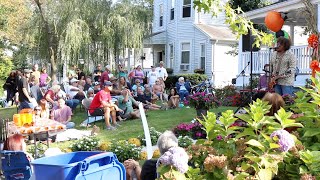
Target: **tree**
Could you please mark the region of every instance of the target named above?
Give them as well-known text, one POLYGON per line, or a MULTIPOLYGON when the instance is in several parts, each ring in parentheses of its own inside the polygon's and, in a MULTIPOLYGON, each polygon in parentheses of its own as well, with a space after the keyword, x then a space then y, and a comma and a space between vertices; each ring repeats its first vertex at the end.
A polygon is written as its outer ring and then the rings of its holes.
POLYGON ((267 0, 245 0, 247 1, 239 0, 233 0, 229 1, 229 2, 232 9, 237 9, 239 7, 245 12, 260 8, 261 8, 271 3, 267 0))

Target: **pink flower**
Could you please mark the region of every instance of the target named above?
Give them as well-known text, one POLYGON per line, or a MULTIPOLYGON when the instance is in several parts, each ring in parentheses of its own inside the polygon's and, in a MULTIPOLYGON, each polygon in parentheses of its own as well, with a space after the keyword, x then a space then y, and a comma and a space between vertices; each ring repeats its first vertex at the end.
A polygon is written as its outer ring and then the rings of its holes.
POLYGON ((224 139, 223 138, 221 135, 219 135, 215 138, 220 141, 224 139))

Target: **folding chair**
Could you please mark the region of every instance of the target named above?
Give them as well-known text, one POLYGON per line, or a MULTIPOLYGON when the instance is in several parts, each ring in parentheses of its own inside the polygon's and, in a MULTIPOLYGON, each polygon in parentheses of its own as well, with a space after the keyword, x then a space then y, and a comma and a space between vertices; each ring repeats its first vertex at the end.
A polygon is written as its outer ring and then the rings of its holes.
POLYGON ((29 180, 31 176, 32 173, 30 163, 26 155, 23 151, 1 151, 1 156, 2 170, 6 180, 17 180, 15 179, 24 180, 29 180))
MULTIPOLYGON (((83 121, 84 122, 81 124, 86 124, 86 127, 88 127, 88 124, 93 123, 95 124, 95 122, 102 119, 104 120, 104 116, 95 116, 91 115, 89 111, 91 110, 90 107, 90 105, 92 101, 92 100, 87 98, 82 100, 82 104, 85 109, 87 112, 87 119, 83 121)), ((111 117, 110 118, 111 120, 111 117)))

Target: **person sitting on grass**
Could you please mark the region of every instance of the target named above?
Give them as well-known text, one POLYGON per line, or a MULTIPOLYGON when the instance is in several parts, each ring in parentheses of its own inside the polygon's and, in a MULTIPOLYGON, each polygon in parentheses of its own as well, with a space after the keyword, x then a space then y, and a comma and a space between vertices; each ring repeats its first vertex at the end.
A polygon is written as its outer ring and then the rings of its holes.
POLYGON ((145 89, 144 93, 147 100, 148 101, 154 104, 155 104, 158 99, 159 99, 157 95, 151 91, 151 89, 150 85, 146 84, 145 87, 145 89))
POLYGON ((58 108, 53 110, 52 109, 51 115, 51 119, 59 122, 65 125, 66 125, 67 130, 68 129, 72 128, 76 125, 75 124, 74 122, 71 122, 72 111, 70 107, 66 105, 64 99, 63 100, 62 98, 58 100, 58 108))
POLYGON ((90 105, 89 110, 90 108, 89 113, 93 116, 104 116, 107 130, 112 130, 117 129, 114 127, 119 125, 116 122, 116 113, 117 111, 122 112, 122 110, 116 105, 112 102, 112 99, 110 93, 112 89, 112 84, 109 80, 104 83, 103 90, 99 91, 94 97, 90 105), (114 126, 111 126, 110 123, 110 113, 112 117, 112 122, 114 126))
POLYGON ((133 105, 137 106, 137 108, 139 104, 138 103, 131 95, 130 91, 128 89, 124 89, 123 91, 122 89, 122 95, 118 97, 119 106, 124 112, 123 118, 131 119, 135 119, 140 118, 140 114, 139 110, 134 110, 133 105))
POLYGON ((31 161, 34 159, 27 151, 27 146, 25 142, 25 138, 20 134, 15 134, 9 137, 8 137, 4 143, 4 149, 2 150, 15 151, 23 151, 26 155, 28 160, 31 161))
POLYGON ((134 97, 135 100, 139 102, 142 102, 144 107, 144 109, 159 110, 161 109, 161 106, 154 104, 153 104, 147 100, 147 99, 141 87, 138 87, 137 90, 137 96, 134 97))
POLYGON ((135 83, 132 87, 133 95, 136 96, 137 94, 137 88, 140 87, 141 87, 143 91, 145 90, 140 80, 138 78, 137 80, 136 78, 135 83))
POLYGON ((168 106, 170 109, 174 109, 178 107, 179 103, 179 95, 178 95, 176 90, 175 88, 171 88, 170 91, 170 93, 168 97, 169 101, 168 102, 168 106))
MULTIPOLYGON (((128 159, 123 163, 126 169, 126 179, 131 180, 135 178, 139 180, 154 180, 158 178, 157 175, 157 165, 158 159, 154 159, 146 160, 141 168, 138 162, 132 159, 128 159)), ((158 139, 157 145, 160 151, 161 156, 171 148, 174 147, 178 147, 178 140, 172 131, 165 131, 158 139)))
POLYGON ((164 89, 163 85, 160 84, 160 79, 159 78, 155 81, 155 85, 154 83, 152 90, 153 92, 154 93, 159 97, 162 102, 163 102, 164 98, 163 93, 164 95, 164 89))

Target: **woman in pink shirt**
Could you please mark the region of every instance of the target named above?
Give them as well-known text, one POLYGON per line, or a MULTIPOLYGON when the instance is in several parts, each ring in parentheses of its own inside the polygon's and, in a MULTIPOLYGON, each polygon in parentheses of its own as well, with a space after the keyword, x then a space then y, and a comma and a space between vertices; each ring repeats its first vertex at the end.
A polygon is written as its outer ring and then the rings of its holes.
POLYGON ((142 70, 140 65, 139 64, 133 72, 133 76, 134 80, 135 80, 139 79, 142 85, 143 85, 144 78, 145 78, 143 70, 142 70))

